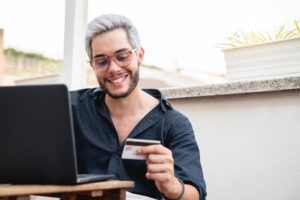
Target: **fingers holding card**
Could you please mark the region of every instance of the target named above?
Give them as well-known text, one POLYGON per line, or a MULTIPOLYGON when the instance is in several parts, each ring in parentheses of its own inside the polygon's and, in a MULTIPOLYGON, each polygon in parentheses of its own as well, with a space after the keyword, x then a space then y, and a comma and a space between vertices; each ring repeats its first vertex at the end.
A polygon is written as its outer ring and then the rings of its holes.
POLYGON ((138 151, 141 147, 156 144, 160 144, 160 141, 156 140, 135 139, 130 138, 128 138, 124 147, 122 155, 122 159, 126 159, 141 160, 146 160, 146 155, 144 154, 139 154, 137 153, 138 151))

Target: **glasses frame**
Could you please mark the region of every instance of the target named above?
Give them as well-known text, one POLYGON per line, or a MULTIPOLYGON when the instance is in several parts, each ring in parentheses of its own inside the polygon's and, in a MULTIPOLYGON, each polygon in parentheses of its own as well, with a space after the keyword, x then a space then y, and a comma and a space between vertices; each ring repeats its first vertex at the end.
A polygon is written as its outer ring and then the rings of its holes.
POLYGON ((131 63, 132 59, 132 54, 138 50, 135 48, 131 50, 127 49, 122 50, 118 51, 117 51, 112 55, 111 56, 107 55, 103 55, 99 56, 99 58, 106 58, 107 64, 105 67, 100 67, 95 63, 95 59, 96 61, 98 57, 97 57, 91 61, 92 66, 97 69, 101 71, 103 71, 109 68, 110 64, 111 64, 111 60, 113 60, 115 64, 116 64, 120 67, 124 67, 129 65, 131 63), (126 64, 120 65, 119 61, 116 59, 117 55, 121 54, 119 53, 128 53, 130 55, 129 59, 126 64))

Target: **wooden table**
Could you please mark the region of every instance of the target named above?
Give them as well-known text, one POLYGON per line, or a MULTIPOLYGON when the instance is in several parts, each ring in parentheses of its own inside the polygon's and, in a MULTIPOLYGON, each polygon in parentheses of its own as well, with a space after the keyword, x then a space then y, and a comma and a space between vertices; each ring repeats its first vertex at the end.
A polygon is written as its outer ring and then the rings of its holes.
POLYGON ((0 185, 0 199, 11 200, 16 199, 21 200, 19 199, 25 200, 30 198, 30 195, 46 196, 51 197, 57 197, 63 200, 76 200, 79 196, 85 199, 94 200, 125 200, 126 196, 126 189, 133 188, 134 186, 134 182, 128 181, 122 181, 110 180, 99 182, 91 183, 69 186, 71 185, 14 185, 4 184, 0 185))

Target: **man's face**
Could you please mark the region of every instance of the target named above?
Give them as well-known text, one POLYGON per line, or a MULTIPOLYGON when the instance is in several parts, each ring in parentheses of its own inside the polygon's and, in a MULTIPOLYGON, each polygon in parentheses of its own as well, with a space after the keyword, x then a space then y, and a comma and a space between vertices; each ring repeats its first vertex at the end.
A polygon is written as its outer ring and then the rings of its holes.
MULTIPOLYGON (((139 79, 139 68, 138 66, 141 61, 143 57, 143 49, 137 56, 136 52, 131 52, 133 49, 128 41, 126 32, 122 29, 115 29, 115 30, 104 33, 93 38, 91 45, 92 59, 93 57, 91 64, 95 72, 99 84, 102 88, 110 97, 115 98, 120 98, 128 96, 136 87, 138 83, 139 79), (121 66, 110 56, 117 55, 118 52, 124 52, 128 54, 131 58, 130 62, 125 66, 121 66), (109 61, 108 62, 108 66, 100 68, 105 65, 105 60, 109 61)), ((117 58, 121 60, 123 54, 117 58)))

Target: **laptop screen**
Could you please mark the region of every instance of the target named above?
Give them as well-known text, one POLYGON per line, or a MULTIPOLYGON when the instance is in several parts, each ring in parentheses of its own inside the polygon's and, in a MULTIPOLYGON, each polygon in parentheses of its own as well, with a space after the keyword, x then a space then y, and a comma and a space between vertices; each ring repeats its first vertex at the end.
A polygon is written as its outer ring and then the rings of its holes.
POLYGON ((21 183, 58 184, 71 183, 76 181, 77 170, 75 148, 71 112, 71 108, 69 103, 68 90, 65 85, 40 85, 36 86, 22 86, 0 87, 0 157, 1 161, 0 170, 0 183, 21 183))

